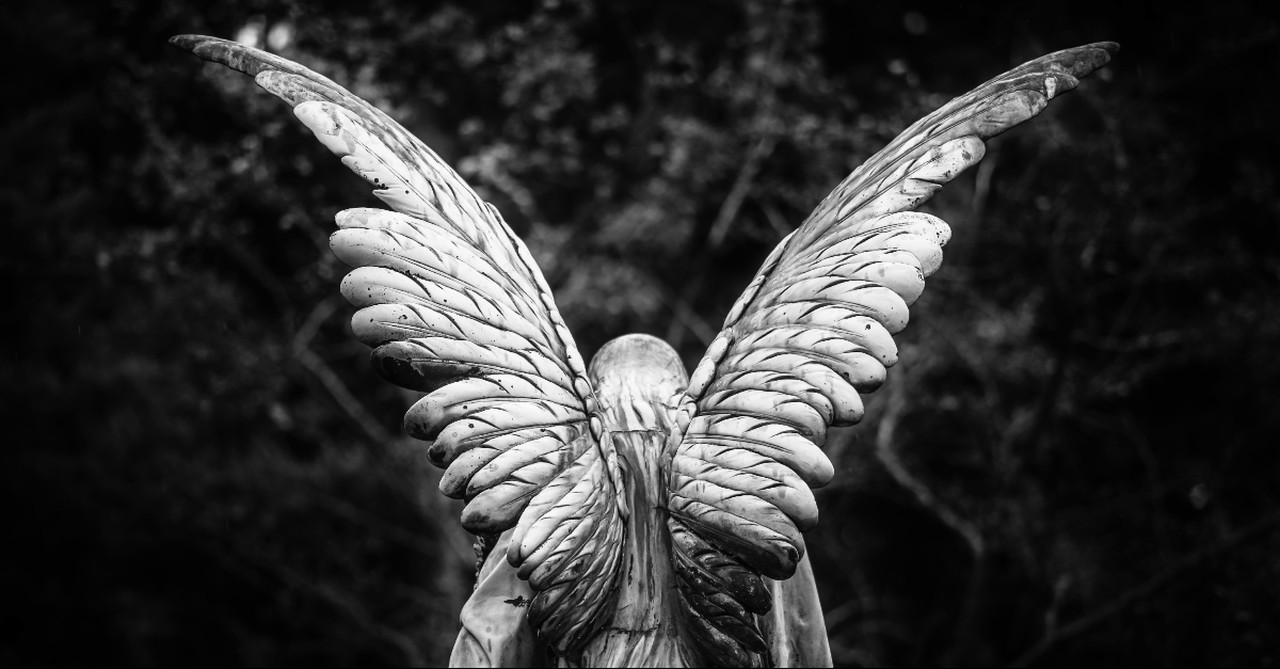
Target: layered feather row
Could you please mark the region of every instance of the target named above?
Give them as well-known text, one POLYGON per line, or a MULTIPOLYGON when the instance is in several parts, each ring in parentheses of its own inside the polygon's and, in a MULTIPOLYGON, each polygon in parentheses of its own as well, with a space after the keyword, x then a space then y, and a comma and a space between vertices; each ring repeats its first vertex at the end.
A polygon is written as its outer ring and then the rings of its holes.
POLYGON ((922 294, 925 278, 938 269, 951 229, 934 215, 911 211, 984 155, 986 139, 1038 114, 1053 96, 1076 86, 1079 78, 1105 63, 1116 46, 1103 43, 1050 54, 997 77, 918 122, 850 175, 771 256, 730 313, 724 327, 692 375, 672 442, 675 452, 670 471, 670 527, 678 550, 675 557, 687 619, 704 629, 703 650, 709 659, 731 665, 759 653, 754 617, 769 608, 754 595, 762 589, 761 577, 784 580, 794 573, 805 550, 801 533, 816 524, 818 511, 810 488, 823 486, 834 476, 831 462, 821 450, 828 426, 856 424, 864 415, 861 394, 878 389, 898 355, 892 336, 908 325, 908 307, 922 294), (718 584, 720 597, 706 596, 707 583, 718 584))
POLYGON ((428 457, 446 470, 440 485, 446 495, 467 500, 462 523, 472 532, 491 536, 517 525, 508 559, 537 591, 530 615, 549 645, 570 657, 609 618, 611 589, 625 544, 616 498, 617 464, 602 438, 583 361, 530 254, 492 206, 482 201, 448 165, 392 119, 330 80, 285 59, 224 40, 183 35, 172 42, 255 77, 259 85, 291 104, 298 119, 345 165, 375 187, 374 194, 396 211, 354 209, 341 212, 331 245, 337 257, 355 268, 342 282, 342 294, 359 309, 351 320, 356 337, 373 348, 374 367, 392 382, 427 394, 406 413, 405 426, 410 435, 430 441, 428 457))

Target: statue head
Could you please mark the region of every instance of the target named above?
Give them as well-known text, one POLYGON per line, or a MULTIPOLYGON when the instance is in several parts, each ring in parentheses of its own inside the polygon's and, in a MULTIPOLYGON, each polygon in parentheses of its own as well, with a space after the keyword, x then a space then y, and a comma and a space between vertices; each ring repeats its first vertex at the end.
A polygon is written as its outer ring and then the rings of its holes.
POLYGON ((613 404, 608 399, 617 398, 642 399, 660 403, 673 402, 675 397, 687 387, 688 375, 678 353, 665 341, 646 334, 628 334, 611 340, 601 347, 591 360, 587 375, 605 406, 613 404))

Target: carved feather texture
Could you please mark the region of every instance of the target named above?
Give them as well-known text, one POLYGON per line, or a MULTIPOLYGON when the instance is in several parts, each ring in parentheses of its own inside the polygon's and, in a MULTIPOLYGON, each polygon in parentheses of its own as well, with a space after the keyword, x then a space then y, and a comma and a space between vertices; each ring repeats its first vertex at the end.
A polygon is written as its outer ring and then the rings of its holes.
POLYGON ((262 87, 288 102, 299 120, 350 169, 375 187, 374 194, 394 210, 352 209, 339 213, 331 245, 336 256, 355 268, 342 282, 342 294, 358 309, 351 322, 356 337, 373 348, 374 368, 395 384, 428 393, 405 414, 407 433, 431 442, 427 453, 434 463, 447 469, 440 486, 444 494, 468 500, 461 521, 472 532, 493 536, 515 526, 509 559, 537 593, 530 607, 530 621, 560 655, 571 655, 612 616, 611 593, 626 542, 616 494, 617 464, 590 416, 596 402, 583 362, 531 255, 490 204, 483 202, 449 166, 392 119, 333 82, 286 59, 220 39, 182 35, 170 41, 198 55, 249 74, 262 87))
POLYGON ((818 511, 809 488, 825 485, 833 475, 832 465, 820 448, 828 426, 856 423, 864 413, 860 394, 877 389, 898 357, 892 336, 907 326, 910 305, 922 294, 925 278, 938 269, 951 229, 936 216, 910 211, 984 156, 985 140, 1038 114, 1053 96, 1076 87, 1078 79, 1106 63, 1117 46, 1101 42, 1044 56, 995 78, 911 126, 842 182, 792 235, 779 244, 733 309, 707 354, 693 372, 672 440, 675 452, 670 471, 670 520, 685 617, 700 631, 707 660, 728 664, 758 661, 754 620, 740 613, 761 606, 757 600, 725 584, 750 581, 743 568, 775 580, 791 577, 805 551, 801 531, 815 524, 818 511), (703 569, 690 569, 691 555, 699 555, 703 569))
POLYGON ((537 494, 515 531, 508 553, 508 560, 539 594, 529 608, 530 622, 538 629, 567 629, 573 632, 557 644, 557 649, 565 656, 588 643, 611 616, 619 593, 617 582, 621 574, 619 566, 623 553, 625 527, 617 502, 620 491, 609 474, 609 452, 589 442, 575 461, 537 494))
MULTIPOLYGON (((285 59, 214 37, 180 36, 172 43, 251 75, 260 86, 287 101, 301 121, 393 210, 355 209, 341 213, 331 243, 337 256, 355 268, 342 283, 342 294, 359 309, 351 322, 357 338, 371 346, 377 370, 395 383, 427 394, 405 414, 406 431, 431 443, 427 454, 445 470, 441 491, 467 501, 462 523, 482 535, 510 530, 506 559, 536 592, 528 618, 562 658, 571 658, 609 622, 627 544, 627 508, 612 438, 603 428, 585 366, 528 251, 495 211, 434 153, 387 116, 326 78, 285 59)), ((1101 43, 1053 53, 1002 74, 916 123, 844 180, 771 255, 732 310, 680 399, 667 447, 665 504, 678 597, 688 635, 707 662, 762 667, 772 662, 759 617, 771 610, 770 589, 794 573, 805 552, 801 532, 817 523, 813 490, 833 477, 832 465, 821 449, 829 426, 853 424, 863 417, 862 393, 875 391, 898 356, 892 335, 904 328, 927 277, 939 268, 951 228, 932 215, 910 211, 983 156, 985 140, 1039 113, 1050 99, 1108 61, 1116 45, 1101 43)), ((643 402, 635 408, 640 423, 667 423, 643 402)))
POLYGON ((677 577, 677 586, 682 606, 688 611, 697 611, 697 615, 686 616, 694 632, 690 636, 706 656, 719 658, 726 665, 748 667, 764 665, 762 654, 768 649, 754 618, 755 614, 766 614, 771 608, 772 600, 759 574, 719 550, 675 520, 668 520, 672 538, 672 561, 677 577))

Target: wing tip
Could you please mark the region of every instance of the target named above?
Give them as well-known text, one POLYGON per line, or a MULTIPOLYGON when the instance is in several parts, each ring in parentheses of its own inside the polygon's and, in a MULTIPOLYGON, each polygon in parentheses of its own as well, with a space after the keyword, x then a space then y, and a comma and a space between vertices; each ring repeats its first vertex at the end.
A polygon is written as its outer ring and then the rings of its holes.
POLYGON ((168 43, 176 47, 187 51, 204 60, 221 64, 251 76, 256 76, 261 72, 272 67, 272 56, 258 49, 229 40, 205 35, 193 34, 180 34, 169 38, 168 43))
POLYGON ((169 44, 181 49, 190 51, 194 49, 200 42, 203 36, 194 34, 179 34, 171 37, 167 40, 169 44))
POLYGON ((1120 45, 1113 41, 1100 41, 1060 52, 1066 62, 1062 63, 1074 78, 1079 79, 1106 65, 1120 50, 1120 45))

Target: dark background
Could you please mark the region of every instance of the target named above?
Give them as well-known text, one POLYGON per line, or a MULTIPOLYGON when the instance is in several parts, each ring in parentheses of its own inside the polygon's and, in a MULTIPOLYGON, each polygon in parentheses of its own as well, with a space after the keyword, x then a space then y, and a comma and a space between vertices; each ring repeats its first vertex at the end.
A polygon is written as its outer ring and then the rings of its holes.
POLYGON ((921 114, 1005 69, 1048 51, 1106 38, 1124 45, 1115 61, 1029 124, 991 142, 987 159, 927 205, 955 228, 945 263, 914 310, 890 384, 868 399, 868 420, 829 440, 838 478, 818 495, 825 519, 809 538, 837 665, 1280 665, 1280 418, 1280 232, 1276 192, 1278 23, 1257 4, 961 3, 892 7, 803 2, 310 2, 8 2, 0 26, 6 58, 0 196, 5 444, 0 472, 0 664, 439 664, 446 660, 473 571, 472 549, 419 446, 399 433, 408 397, 375 377, 335 287, 344 270, 326 248, 334 212, 377 202, 291 118, 288 108, 241 77, 166 46, 167 36, 191 31, 257 42, 329 75, 394 115, 454 163, 532 247, 586 356, 616 334, 642 330, 668 339, 691 366, 766 253, 851 169, 921 114))

